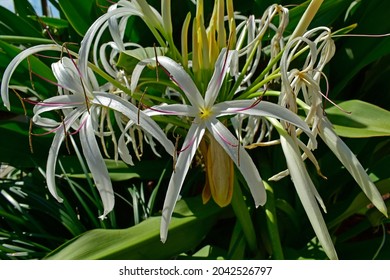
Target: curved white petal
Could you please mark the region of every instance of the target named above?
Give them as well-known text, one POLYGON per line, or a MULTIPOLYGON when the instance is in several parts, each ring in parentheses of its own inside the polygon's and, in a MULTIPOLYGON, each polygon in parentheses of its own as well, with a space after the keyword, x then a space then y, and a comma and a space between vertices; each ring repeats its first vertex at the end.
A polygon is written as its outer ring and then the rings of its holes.
POLYGON ((155 61, 151 61, 150 59, 146 59, 141 61, 135 66, 131 76, 130 87, 131 92, 134 93, 138 84, 138 82, 143 70, 148 64, 153 63, 155 64, 155 61))
POLYGON ((62 51, 62 47, 60 45, 54 44, 48 44, 46 45, 38 45, 27 49, 23 51, 13 58, 12 60, 8 65, 6 69, 3 74, 3 77, 1 83, 1 97, 3 101, 5 107, 9 110, 10 110, 9 96, 8 90, 9 92, 9 84, 11 77, 13 73, 17 67, 24 59, 33 54, 38 52, 51 50, 62 51))
POLYGON ((330 123, 326 119, 322 119, 318 125, 319 133, 321 138, 337 157, 340 161, 353 177, 362 190, 379 211, 383 213, 386 217, 388 215, 387 208, 380 193, 365 171, 358 159, 348 147, 334 131, 330 123))
MULTIPOLYGON (((108 26, 112 37, 114 42, 115 42, 116 46, 120 51, 124 51, 125 49, 123 41, 123 37, 124 33, 122 29, 120 27, 118 23, 117 18, 113 17, 112 17, 108 19, 108 26)), ((109 7, 108 12, 110 12, 118 8, 118 4, 114 4, 109 7)), ((125 21, 127 21, 127 18, 129 17, 124 17, 125 21)))
POLYGON ((338 259, 335 249, 319 207, 316 200, 315 196, 312 191, 315 187, 304 165, 298 148, 293 139, 289 136, 287 132, 282 133, 279 129, 281 144, 286 160, 290 175, 303 206, 311 224, 325 252, 330 259, 338 259))
MULTIPOLYGON (((189 74, 185 71, 183 67, 175 61, 168 57, 162 56, 157 56, 158 64, 162 66, 167 72, 169 78, 179 86, 183 91, 190 102, 194 107, 199 108, 204 107, 204 101, 200 93, 192 79, 189 74)), ((143 60, 135 67, 131 81, 131 90, 134 91, 139 78, 143 69, 146 65, 151 64, 156 65, 156 58, 151 58, 143 60)))
POLYGON ((198 125, 194 123, 190 128, 188 132, 182 147, 183 151, 181 151, 178 157, 175 165, 175 169, 171 177, 166 194, 162 212, 162 218, 161 222, 160 233, 161 241, 164 242, 166 241, 168 233, 168 229, 172 214, 180 193, 180 191, 193 158, 205 132, 205 128, 203 123, 199 123, 198 125))
POLYGON ((34 115, 33 117, 33 121, 36 122, 36 118, 41 114, 45 112, 56 110, 60 110, 64 109, 77 107, 82 106, 85 102, 85 101, 84 97, 77 95, 62 95, 58 96, 55 96, 47 99, 41 102, 34 106, 33 111, 34 115))
MULTIPOLYGON (((85 113, 85 115, 82 121, 83 125, 79 132, 81 147, 82 145, 83 154, 86 160, 88 167, 91 172, 93 179, 98 190, 104 206, 104 211, 100 218, 104 218, 113 208, 115 199, 112 185, 107 168, 104 161, 97 143, 94 129, 92 125, 92 119, 89 113, 85 113)), ((92 110, 95 108, 91 108, 91 112, 92 110)))
POLYGON ((124 115, 141 127, 161 143, 167 152, 171 155, 173 155, 175 149, 173 144, 167 137, 163 131, 154 120, 153 120, 141 110, 140 110, 135 106, 131 103, 126 101, 115 95, 103 93, 95 93, 95 99, 91 101, 93 103, 97 105, 108 107, 123 114, 124 115))
POLYGON ((45 112, 57 110, 62 110, 65 118, 73 111, 75 107, 82 111, 86 111, 85 98, 79 95, 60 95, 62 96, 57 96, 49 98, 41 102, 34 106, 33 110, 34 116, 33 114, 32 121, 37 125, 44 127, 55 127, 61 124, 58 121, 48 118, 40 116, 45 112))
POLYGON ((62 143, 65 137, 65 132, 67 132, 72 125, 86 110, 81 109, 79 110, 75 110, 66 117, 64 121, 65 127, 62 125, 58 128, 53 139, 52 144, 49 150, 47 162, 46 167, 46 179, 48 188, 50 192, 59 202, 64 201, 58 195, 56 190, 55 177, 55 172, 56 164, 61 143, 62 143))
POLYGON ((223 82, 223 80, 228 70, 233 59, 237 59, 238 56, 237 51, 228 51, 225 47, 220 53, 217 60, 215 64, 215 69, 212 77, 208 85, 205 95, 205 107, 211 107, 214 103, 218 95, 223 82))
POLYGON ((220 122, 216 119, 212 119, 212 120, 206 123, 207 128, 219 144, 223 147, 226 152, 232 159, 242 174, 246 181, 251 192, 253 198, 255 202, 256 208, 260 205, 264 205, 266 201, 266 191, 259 173, 256 167, 251 158, 244 148, 239 144, 237 138, 220 122))
POLYGON ((121 7, 108 12, 104 14, 95 21, 90 27, 87 31, 81 43, 79 52, 79 56, 78 65, 79 65, 81 74, 83 78, 88 76, 88 60, 90 49, 96 34, 102 26, 106 23, 108 19, 113 18, 117 18, 125 16, 135 15, 138 16, 142 16, 142 14, 132 6, 126 7, 121 7))
POLYGON ((57 80, 60 86, 69 90, 77 94, 83 94, 84 90, 81 80, 80 75, 79 75, 74 61, 72 62, 70 58, 64 57, 59 61, 52 64, 52 69, 53 73, 57 80))
POLYGON ((68 57, 64 57, 59 61, 52 64, 52 69, 54 74, 57 79, 59 85, 64 88, 68 89, 74 93, 74 94, 83 95, 90 93, 94 90, 98 90, 99 86, 98 82, 93 72, 90 68, 87 68, 87 77, 82 79, 80 75, 81 75, 75 60, 73 60, 68 57))
POLYGON ((127 131, 135 124, 131 119, 126 125, 123 130, 118 140, 118 152, 122 160, 126 163, 130 165, 134 165, 133 161, 128 148, 127 147, 126 139, 127 131))
POLYGON ((160 65, 161 65, 167 70, 169 74, 171 79, 182 89, 188 99, 193 106, 199 108, 204 106, 204 101, 192 78, 189 75, 184 69, 183 67, 173 60, 168 57, 162 57, 158 57, 158 61, 160 65))

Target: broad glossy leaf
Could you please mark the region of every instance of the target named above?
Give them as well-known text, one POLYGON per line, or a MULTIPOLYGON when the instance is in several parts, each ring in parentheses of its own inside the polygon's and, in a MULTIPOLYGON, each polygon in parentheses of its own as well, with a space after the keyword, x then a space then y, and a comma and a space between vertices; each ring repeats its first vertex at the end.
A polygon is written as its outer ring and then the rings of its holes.
POLYGON ((37 21, 43 23, 49 27, 60 29, 64 29, 69 27, 69 25, 68 21, 59 18, 45 17, 31 16, 32 19, 37 21))
POLYGON ((83 36, 92 24, 94 20, 93 16, 94 14, 94 10, 95 0, 82 0, 84 1, 76 0, 58 0, 62 11, 66 17, 69 22, 79 35, 83 36))
POLYGON ((335 107, 331 107, 326 110, 327 116, 331 122, 337 134, 344 137, 363 137, 386 136, 390 136, 390 112, 379 107, 359 100, 351 100, 337 104, 344 109, 352 114, 348 114, 335 107))
POLYGON ((109 230, 98 229, 87 232, 75 238, 57 249, 48 255, 46 259, 55 259, 59 260, 70 259, 147 259, 166 259, 174 257, 193 248, 201 242, 205 235, 214 224, 221 209, 214 204, 210 203, 203 205, 201 197, 181 200, 177 203, 170 225, 168 240, 163 244, 160 240, 160 217, 151 217, 137 225, 127 229, 109 230))
POLYGON ((13 1, 14 3, 15 13, 25 18, 26 18, 32 15, 36 15, 38 13, 34 9, 29 0, 17 0, 17 1, 13 1))
POLYGON ((19 16, 5 8, 4 7, 0 6, 0 25, 3 31, 7 30, 7 29, 10 30, 6 33, 1 34, 5 34, 10 35, 19 35, 35 37, 42 37, 42 33, 33 26, 26 19, 21 16, 19 16), (8 27, 7 28, 6 30, 3 26, 4 26, 8 27))

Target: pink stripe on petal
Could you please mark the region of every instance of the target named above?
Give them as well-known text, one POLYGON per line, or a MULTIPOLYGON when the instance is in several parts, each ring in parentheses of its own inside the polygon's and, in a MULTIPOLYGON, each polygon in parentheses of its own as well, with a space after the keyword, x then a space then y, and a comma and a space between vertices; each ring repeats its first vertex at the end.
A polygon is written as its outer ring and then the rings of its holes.
POLYGON ((146 108, 149 109, 153 111, 158 112, 169 115, 177 115, 177 112, 173 111, 161 110, 151 107, 146 108))
POLYGON ((240 145, 238 144, 234 144, 227 139, 223 135, 218 132, 218 130, 215 130, 215 131, 218 135, 224 142, 230 146, 234 147, 238 147, 240 145))
POLYGON ((185 147, 180 150, 177 151, 177 153, 180 153, 185 151, 192 146, 195 141, 196 137, 194 136, 185 147))
POLYGON ((85 103, 83 102, 52 102, 40 101, 36 101, 26 98, 22 100, 25 101, 30 104, 45 107, 45 106, 50 107, 57 107, 63 105, 76 105, 74 106, 82 105, 85 103))
POLYGON ((251 105, 247 107, 234 110, 230 111, 233 112, 241 112, 251 109, 255 107, 260 103, 262 99, 260 98, 256 100, 251 105))

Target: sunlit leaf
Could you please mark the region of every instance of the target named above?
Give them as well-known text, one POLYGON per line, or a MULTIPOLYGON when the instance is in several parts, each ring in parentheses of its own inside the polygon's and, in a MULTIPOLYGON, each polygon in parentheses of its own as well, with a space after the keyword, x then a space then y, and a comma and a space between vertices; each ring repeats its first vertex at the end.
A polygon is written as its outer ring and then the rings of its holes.
POLYGON ((379 107, 359 100, 352 100, 338 103, 338 105, 345 110, 352 113, 348 114, 335 107, 331 107, 326 110, 327 116, 333 125, 336 132, 339 136, 348 137, 363 137, 386 136, 390 136, 390 112, 379 107))
POLYGON ((93 17, 93 8, 96 0, 85 0, 81 1, 77 0, 58 0, 62 11, 65 15, 69 22, 79 35, 83 36, 86 32, 91 24, 92 24, 94 19, 93 17))
POLYGON ((8 33, 3 33, 1 34, 16 35, 20 35, 36 37, 42 37, 42 33, 33 26, 31 24, 27 19, 17 15, 13 13, 0 5, 0 16, 1 14, 0 23, 0 27, 3 32, 5 31, 8 33))
POLYGON ((199 196, 198 198, 180 200, 177 204, 169 228, 169 237, 165 243, 160 242, 160 217, 152 217, 131 228, 115 230, 106 230, 98 229, 89 231, 70 241, 54 251, 46 259, 152 259, 165 259, 174 257, 182 252, 186 252, 199 244, 211 227, 216 221, 217 216, 221 209, 214 204, 210 203, 204 206, 199 196))

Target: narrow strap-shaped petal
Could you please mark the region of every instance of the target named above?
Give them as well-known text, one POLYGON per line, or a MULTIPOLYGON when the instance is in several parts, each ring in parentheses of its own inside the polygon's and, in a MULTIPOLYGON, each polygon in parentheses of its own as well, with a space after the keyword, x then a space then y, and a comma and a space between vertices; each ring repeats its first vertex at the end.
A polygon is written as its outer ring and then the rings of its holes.
POLYGON ((253 100, 234 100, 232 101, 227 101, 216 104, 213 109, 217 116, 221 116, 241 113, 241 114, 257 116, 270 117, 286 121, 303 130, 307 135, 311 137, 312 141, 317 142, 313 136, 312 132, 308 126, 300 117, 289 110, 279 105, 270 102, 264 101, 257 103, 253 100))
POLYGON ((388 215, 387 208, 380 193, 374 184, 369 177, 359 161, 352 151, 348 147, 337 135, 333 129, 331 125, 326 119, 322 119, 318 127, 320 136, 325 143, 333 152, 340 161, 353 177, 362 190, 373 204, 374 204, 376 208, 386 216, 388 215))
MULTIPOLYGON (((123 37, 124 33, 120 28, 116 17, 110 17, 108 20, 108 25, 110 32, 111 35, 115 44, 119 51, 123 52, 124 50, 125 52, 125 45, 124 47, 123 37)), ((110 6, 107 12, 110 12, 118 8, 118 4, 114 4, 110 6)))
POLYGON ((166 241, 168 233, 168 229, 174 208, 179 197, 180 192, 187 173, 193 158, 204 134, 205 130, 204 124, 201 122, 197 124, 195 120, 188 132, 183 144, 183 149, 178 156, 174 171, 171 177, 166 194, 162 212, 162 218, 161 222, 160 233, 161 241, 164 242, 166 241))
POLYGON ((13 58, 11 62, 8 65, 6 69, 3 74, 3 77, 1 83, 1 97, 3 101, 5 107, 10 111, 9 92, 8 94, 9 88, 9 83, 12 75, 16 68, 24 59, 33 54, 36 53, 43 51, 54 50, 59 51, 63 50, 61 46, 56 44, 48 44, 46 45, 38 45, 27 49, 23 51, 13 58))
POLYGON ((60 126, 56 132, 52 142, 52 144, 49 150, 47 162, 46 167, 46 179, 48 188, 50 192, 57 200, 57 201, 62 202, 64 199, 60 198, 56 190, 55 177, 55 171, 58 154, 61 144, 65 138, 65 134, 76 120, 86 111, 81 109, 80 109, 74 111, 67 116, 64 120, 63 125, 60 126))
POLYGON ((225 47, 220 53, 218 58, 215 64, 215 69, 212 77, 208 85, 205 95, 205 107, 211 107, 214 103, 218 95, 224 79, 228 70, 233 59, 237 59, 238 56, 237 51, 227 51, 225 47))
POLYGON ((338 259, 332 240, 330 236, 315 196, 312 191, 315 187, 304 165, 297 145, 291 137, 276 120, 270 120, 280 134, 281 145, 285 156, 290 175, 296 190, 315 233, 319 240, 325 252, 330 259, 338 259))
MULTIPOLYGON (((104 210, 100 218, 104 218, 113 208, 115 199, 112 185, 106 165, 100 152, 99 146, 97 143, 94 129, 92 125, 92 119, 89 113, 85 113, 84 117, 82 121, 83 125, 79 132, 81 147, 82 145, 83 154, 86 160, 88 167, 91 172, 93 179, 98 190, 103 203, 104 210)), ((94 108, 91 108, 91 113, 93 113, 94 108)))
POLYGON ((173 144, 167 137, 163 131, 154 120, 153 120, 141 110, 140 110, 130 102, 126 101, 115 95, 103 93, 95 93, 95 99, 91 102, 101 106, 105 106, 110 108, 121 113, 133 121, 141 127, 161 143, 167 152, 171 155, 173 155, 175 149, 173 144))
MULTIPOLYGON (((204 101, 192 78, 190 76, 184 69, 182 66, 170 58, 163 56, 159 56, 157 59, 159 64, 167 71, 171 80, 176 83, 179 87, 183 91, 190 102, 194 107, 199 108, 204 106, 204 101)), ((151 59, 155 64, 155 59, 151 59)))
POLYGON ((123 130, 121 135, 118 140, 118 152, 122 160, 126 163, 130 165, 134 165, 133 161, 128 148, 127 147, 126 139, 127 131, 135 124, 131 119, 126 125, 123 130))
POLYGON ((49 98, 41 102, 34 106, 33 110, 34 114, 32 120, 35 124, 44 127, 57 127, 60 123, 52 119, 40 116, 45 112, 57 110, 63 110, 65 116, 69 115, 68 114, 67 109, 71 110, 76 107, 80 110, 86 110, 85 100, 82 96, 70 95, 60 95, 62 96, 57 96, 49 98))
POLYGON ((147 115, 151 116, 158 115, 174 115, 181 116, 196 117, 198 112, 193 106, 181 104, 162 104, 164 105, 160 105, 154 106, 149 108, 148 111, 147 115))
POLYGON ((39 115, 45 112, 70 108, 78 107, 82 106, 85 102, 85 100, 82 96, 78 95, 61 95, 59 96, 54 96, 36 104, 33 109, 34 116, 33 118, 33 122, 36 115, 39 115))
MULTIPOLYGON (((107 21, 109 19, 113 17, 119 18, 120 17, 134 15, 138 16, 142 16, 142 13, 134 8, 129 6, 130 7, 121 7, 108 12, 104 14, 95 21, 90 27, 87 31, 81 43, 79 54, 79 59, 78 64, 83 78, 88 76, 88 61, 90 49, 93 41, 96 34, 99 30, 107 21)), ((106 27, 109 25, 107 24, 104 26, 106 27)))
POLYGON ((244 148, 239 144, 237 139, 221 122, 214 118, 205 123, 208 129, 215 139, 224 149, 229 156, 230 156, 245 179, 251 192, 253 198, 255 202, 256 208, 260 205, 264 205, 266 201, 266 191, 259 173, 256 167, 251 158, 244 148))

